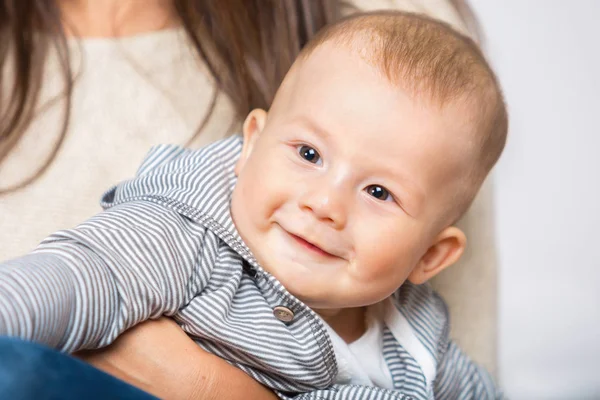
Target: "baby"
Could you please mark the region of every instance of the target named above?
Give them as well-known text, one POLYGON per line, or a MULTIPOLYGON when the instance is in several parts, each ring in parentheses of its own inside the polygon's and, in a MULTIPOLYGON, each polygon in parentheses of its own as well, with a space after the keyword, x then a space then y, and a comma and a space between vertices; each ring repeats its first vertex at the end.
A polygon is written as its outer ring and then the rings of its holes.
POLYGON ((380 12, 348 18, 322 31, 303 51, 284 80, 269 111, 253 110, 243 124, 243 138, 236 136, 195 151, 167 145, 153 148, 134 178, 109 190, 102 199, 104 211, 74 229, 54 233, 30 255, 4 263, 0 268, 0 333, 38 341, 67 352, 107 346, 122 332, 141 321, 166 315, 172 317, 201 347, 229 361, 284 398, 319 399, 487 399, 501 396, 484 370, 473 364, 448 337, 448 315, 443 301, 424 283, 461 257, 467 238, 453 223, 464 213, 502 151, 507 132, 507 114, 496 78, 474 43, 445 25, 422 16, 396 12, 380 12))

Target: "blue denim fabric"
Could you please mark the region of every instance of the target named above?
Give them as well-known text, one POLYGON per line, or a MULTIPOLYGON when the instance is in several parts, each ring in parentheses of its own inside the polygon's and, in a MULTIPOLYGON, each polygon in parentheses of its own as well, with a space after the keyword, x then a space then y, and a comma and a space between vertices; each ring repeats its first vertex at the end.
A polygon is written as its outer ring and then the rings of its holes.
POLYGON ((0 337, 0 399, 21 400, 37 399, 42 400, 60 400, 83 399, 87 400, 104 399, 125 399, 148 400, 156 398, 73 357, 38 344, 7 337, 0 337))

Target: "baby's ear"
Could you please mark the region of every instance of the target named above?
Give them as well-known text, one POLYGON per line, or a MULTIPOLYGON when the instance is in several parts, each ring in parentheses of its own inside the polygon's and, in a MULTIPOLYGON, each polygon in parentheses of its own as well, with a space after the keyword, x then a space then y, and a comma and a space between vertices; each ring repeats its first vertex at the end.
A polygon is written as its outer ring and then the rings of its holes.
POLYGON ((414 284, 422 284, 429 280, 449 266, 457 262, 464 252, 466 245, 466 236, 461 230, 455 227, 447 227, 436 238, 433 243, 425 253, 407 279, 414 284))
POLYGON ((260 109, 254 109, 249 113, 244 122, 242 130, 243 134, 243 146, 241 156, 236 164, 234 172, 237 176, 243 168, 248 158, 251 153, 256 140, 264 128, 267 117, 267 111, 260 109))

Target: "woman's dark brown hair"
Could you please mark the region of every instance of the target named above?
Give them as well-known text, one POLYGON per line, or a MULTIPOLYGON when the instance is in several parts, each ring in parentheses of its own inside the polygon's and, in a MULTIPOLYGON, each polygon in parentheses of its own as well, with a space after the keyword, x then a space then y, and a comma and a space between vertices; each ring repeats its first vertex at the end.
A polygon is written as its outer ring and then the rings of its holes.
MULTIPOLYGON (((205 62, 219 89, 228 96, 234 105, 237 119, 241 121, 252 108, 268 108, 282 79, 301 49, 321 27, 337 19, 347 5, 340 0, 174 0, 175 10, 201 60, 205 62)), ((42 174, 54 159, 66 135, 71 107, 71 94, 75 78, 70 68, 68 45, 56 0, 0 0, 0 166, 26 130, 36 111, 46 57, 52 48, 58 56, 63 72, 65 102, 60 137, 40 169, 31 172, 28 178, 12 187, 0 189, 0 195, 24 187, 42 174)), ((212 111, 212 106, 204 120, 206 122, 212 111)), ((195 133, 201 133, 203 123, 195 133)))

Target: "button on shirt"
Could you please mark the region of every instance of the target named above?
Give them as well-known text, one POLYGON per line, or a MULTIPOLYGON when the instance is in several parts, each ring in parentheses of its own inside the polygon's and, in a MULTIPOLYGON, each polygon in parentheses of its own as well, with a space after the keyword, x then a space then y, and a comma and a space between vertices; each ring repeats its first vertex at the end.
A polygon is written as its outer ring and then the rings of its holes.
POLYGON ((449 399, 460 398, 487 399, 500 397, 487 373, 471 362, 448 338, 447 311, 443 302, 428 286, 404 284, 390 299, 384 316, 383 355, 392 377, 393 390, 364 385, 337 385, 338 365, 331 338, 323 321, 316 313, 293 296, 271 275, 262 269, 238 234, 229 211, 229 202, 235 182, 234 166, 241 152, 242 138, 235 136, 194 151, 174 146, 158 146, 149 153, 135 177, 114 187, 103 196, 103 212, 73 229, 57 232, 45 240, 32 254, 0 264, 0 335, 18 336, 69 352, 106 346, 127 329, 145 320, 163 315, 172 317, 202 348, 227 360, 284 398, 311 399, 449 399))

